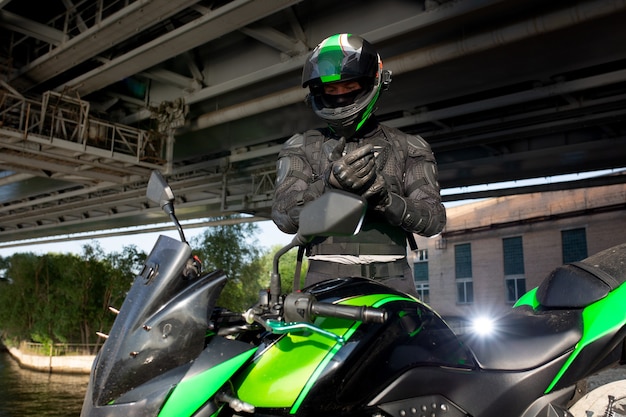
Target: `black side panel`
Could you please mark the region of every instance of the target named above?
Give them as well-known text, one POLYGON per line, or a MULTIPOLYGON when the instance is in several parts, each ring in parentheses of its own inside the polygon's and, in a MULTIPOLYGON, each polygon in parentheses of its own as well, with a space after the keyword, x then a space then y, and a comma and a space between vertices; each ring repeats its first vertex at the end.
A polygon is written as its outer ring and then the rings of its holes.
POLYGON ((439 366, 467 370, 477 368, 472 353, 457 337, 442 319, 427 306, 374 281, 361 278, 340 278, 316 284, 308 289, 319 301, 330 302, 338 299, 349 298, 357 294, 382 294, 397 295, 405 299, 396 300, 382 305, 389 317, 384 324, 362 323, 322 372, 298 410, 298 415, 306 416, 335 415, 339 409, 342 415, 353 413, 364 416, 363 403, 377 394, 407 369, 420 366, 439 366))
POLYGON ((574 417, 565 408, 565 404, 573 397, 575 386, 565 389, 553 392, 536 400, 520 417, 574 417))
POLYGON ((434 417, 467 417, 466 412, 460 409, 446 398, 440 395, 427 395, 419 397, 405 400, 382 404, 379 408, 393 416, 405 416, 414 415, 434 417))
MULTIPOLYGON (((543 393, 566 360, 565 355, 535 370, 514 372, 492 371, 465 371, 457 369, 422 367, 411 369, 402 374, 385 389, 368 403, 369 406, 379 405, 430 395, 440 395, 472 417, 505 417, 521 416, 543 393)), ((564 402, 570 398, 563 398, 564 402)))
MULTIPOLYGON (((153 392, 139 401, 119 404, 112 404, 100 407, 89 404, 85 404, 81 413, 81 417, 152 417, 157 416, 170 390, 153 392)), ((88 391, 92 388, 93 380, 90 380, 89 384, 88 391)))
POLYGON ((606 368, 614 366, 620 362, 625 349, 626 327, 617 332, 599 339, 593 343, 585 347, 573 362, 556 385, 554 389, 558 389, 573 384, 580 380, 585 378, 606 368))

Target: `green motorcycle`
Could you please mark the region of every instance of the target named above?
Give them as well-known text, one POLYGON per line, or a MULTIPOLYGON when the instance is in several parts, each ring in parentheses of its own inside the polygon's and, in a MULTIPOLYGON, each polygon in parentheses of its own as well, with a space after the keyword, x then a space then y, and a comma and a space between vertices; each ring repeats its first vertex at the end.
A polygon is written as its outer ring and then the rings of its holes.
MULTIPOLYGON (((261 292, 258 303, 241 315, 216 307, 216 300, 228 278, 220 270, 203 274, 189 273, 193 258, 173 208, 174 195, 161 176, 155 172, 148 186, 148 197, 160 204, 177 225, 182 241, 161 236, 131 288, 108 337, 94 363, 81 417, 339 416, 400 417, 531 417, 574 416, 568 409, 581 395, 581 383, 591 374, 626 361, 626 243, 580 261, 555 269, 540 286, 523 296, 509 313, 495 322, 497 333, 492 337, 455 334, 435 311, 415 298, 368 279, 342 276, 284 295, 278 268, 279 258, 290 249, 304 246, 315 236, 350 235, 358 231, 367 205, 360 197, 340 192, 330 192, 303 208, 301 227, 291 243, 276 254, 270 290, 261 292)), ((602 412, 607 416, 617 416, 615 395, 602 412)))

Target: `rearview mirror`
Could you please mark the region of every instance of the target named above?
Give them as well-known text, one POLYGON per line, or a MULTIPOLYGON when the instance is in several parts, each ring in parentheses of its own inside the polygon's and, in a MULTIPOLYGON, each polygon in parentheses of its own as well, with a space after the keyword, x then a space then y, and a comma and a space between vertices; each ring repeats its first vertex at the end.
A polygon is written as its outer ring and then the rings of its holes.
POLYGON ((342 191, 337 190, 333 190, 325 193, 315 200, 307 204, 302 210, 299 217, 299 228, 298 233, 302 241, 308 241, 316 236, 348 236, 356 234, 359 230, 362 223, 367 205, 366 201, 362 197, 342 191))
POLYGON ((148 184, 146 192, 146 197, 151 201, 157 204, 162 208, 166 206, 168 203, 172 204, 175 198, 173 193, 169 185, 160 172, 156 171, 152 171, 148 184))

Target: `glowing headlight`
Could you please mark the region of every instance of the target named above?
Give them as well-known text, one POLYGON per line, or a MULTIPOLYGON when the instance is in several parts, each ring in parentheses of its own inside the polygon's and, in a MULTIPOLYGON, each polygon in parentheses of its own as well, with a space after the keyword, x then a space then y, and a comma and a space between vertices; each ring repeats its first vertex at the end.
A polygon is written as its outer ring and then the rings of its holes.
POLYGON ((480 316, 473 319, 471 323, 471 328, 473 332, 478 335, 489 335, 495 332, 495 323, 493 319, 489 317, 484 316, 480 316))

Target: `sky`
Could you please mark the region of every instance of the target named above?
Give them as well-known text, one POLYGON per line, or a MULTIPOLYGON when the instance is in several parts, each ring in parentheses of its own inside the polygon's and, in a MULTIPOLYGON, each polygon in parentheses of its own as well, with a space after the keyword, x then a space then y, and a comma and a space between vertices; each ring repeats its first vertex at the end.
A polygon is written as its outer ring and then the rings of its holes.
MULTIPOLYGON (((45 243, 28 242, 21 246, 6 248, 0 248, 0 256, 7 257, 15 253, 31 252, 36 254, 55 253, 72 253, 80 255, 85 244, 98 244, 105 253, 122 252, 123 247, 133 244, 145 252, 149 253, 158 236, 162 234, 174 238, 179 239, 178 233, 172 225, 171 230, 167 231, 142 233, 139 228, 137 234, 94 239, 94 238, 72 240, 63 242, 45 243)), ((515 186, 523 186, 546 183, 553 183, 565 181, 578 180, 595 176, 604 175, 617 172, 622 170, 606 170, 581 174, 565 175, 554 177, 533 179, 502 183, 487 184, 469 187, 442 190, 442 195, 464 192, 482 191, 492 189, 505 188, 515 186)), ((256 242, 252 242, 268 249, 273 246, 279 244, 285 245, 291 242, 293 235, 282 233, 271 220, 256 222, 259 232, 256 238, 256 242)), ((189 240, 203 232, 204 228, 185 229, 185 237, 189 240)), ((467 203, 472 201, 459 201, 461 202, 445 203, 446 207, 467 203)))
MULTIPOLYGON (((35 243, 30 243, 23 246, 19 246, 8 248, 0 248, 0 256, 7 257, 15 253, 26 252, 31 252, 36 254, 57 253, 68 253, 81 254, 84 245, 97 243, 105 253, 121 252, 124 246, 134 245, 148 254, 159 235, 165 235, 176 239, 180 238, 178 233, 172 224, 172 229, 168 231, 152 232, 112 237, 94 239, 94 238, 75 240, 65 242, 43 243, 39 244, 35 243)), ((266 221, 262 221, 255 223, 259 228, 259 232, 256 236, 257 243, 261 246, 268 248, 277 244, 281 244, 285 245, 292 241, 293 235, 289 235, 281 232, 271 220, 266 221)), ((194 237, 202 234, 205 228, 184 229, 186 240, 189 241, 194 237)))

